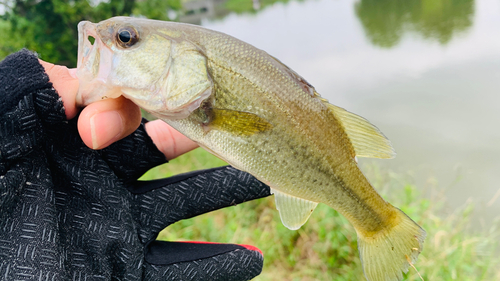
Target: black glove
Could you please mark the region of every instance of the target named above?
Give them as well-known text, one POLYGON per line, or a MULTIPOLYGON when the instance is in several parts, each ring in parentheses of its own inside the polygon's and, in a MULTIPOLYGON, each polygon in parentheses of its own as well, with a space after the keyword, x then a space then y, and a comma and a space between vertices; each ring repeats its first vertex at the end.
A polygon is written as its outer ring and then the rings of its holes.
POLYGON ((132 135, 100 151, 91 150, 83 144, 77 131, 76 120, 66 121, 63 105, 35 56, 27 51, 22 51, 5 59, 0 65, 0 280, 248 280, 262 272, 263 255, 254 247, 227 244, 164 242, 155 240, 159 231, 176 221, 247 201, 270 195, 269 188, 250 175, 230 167, 224 167, 194 172, 156 181, 142 182, 136 180, 147 170, 166 161, 146 133, 143 124, 132 135))

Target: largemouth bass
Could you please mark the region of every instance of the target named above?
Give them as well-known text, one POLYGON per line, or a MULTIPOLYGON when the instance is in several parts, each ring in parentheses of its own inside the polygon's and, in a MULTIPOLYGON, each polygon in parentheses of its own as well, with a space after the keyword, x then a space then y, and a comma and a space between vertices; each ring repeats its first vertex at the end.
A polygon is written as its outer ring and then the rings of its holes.
POLYGON ((326 204, 345 216, 354 227, 358 236, 358 247, 366 278, 371 281, 400 280, 422 250, 426 232, 401 211, 384 200, 373 188, 357 166, 356 157, 392 158, 395 154, 391 144, 379 130, 365 119, 329 103, 302 77, 275 58, 263 51, 228 35, 193 25, 123 17, 116 17, 97 23, 83 22, 79 24, 78 76, 81 86, 76 100, 81 106, 105 98, 124 96, 158 117, 209 151, 237 168, 250 173, 271 187, 283 224, 291 229, 297 229, 306 222, 318 203, 326 204), (93 37, 95 42, 91 43, 88 37, 93 37))

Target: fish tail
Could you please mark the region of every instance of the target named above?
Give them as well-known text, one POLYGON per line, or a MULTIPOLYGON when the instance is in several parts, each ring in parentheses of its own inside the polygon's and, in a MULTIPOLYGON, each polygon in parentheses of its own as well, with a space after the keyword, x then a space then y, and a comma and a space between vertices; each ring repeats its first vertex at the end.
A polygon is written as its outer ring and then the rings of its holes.
POLYGON ((410 265, 416 262, 418 256, 423 248, 423 243, 427 233, 417 224, 399 209, 396 208, 396 218, 390 227, 371 235, 363 235, 363 232, 358 231, 358 247, 365 276, 369 281, 398 281, 403 279, 403 272, 406 273, 410 265))

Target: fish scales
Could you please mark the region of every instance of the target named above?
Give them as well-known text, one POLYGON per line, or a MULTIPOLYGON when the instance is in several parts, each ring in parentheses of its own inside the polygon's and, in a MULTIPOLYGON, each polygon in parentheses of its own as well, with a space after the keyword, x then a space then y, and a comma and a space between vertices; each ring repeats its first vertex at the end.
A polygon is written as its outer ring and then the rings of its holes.
MULTIPOLYGON (((238 151, 245 150, 251 153, 251 157, 247 154, 237 160, 241 169, 248 171, 271 183, 271 186, 281 191, 317 202, 324 202, 345 215, 349 213, 360 214, 359 221, 367 222, 366 217, 373 217, 374 225, 369 227, 371 232, 381 227, 382 218, 371 208, 367 206, 369 201, 385 208, 386 203, 369 185, 356 166, 345 178, 335 172, 335 167, 354 160, 352 156, 342 152, 352 152, 351 146, 336 119, 333 115, 319 99, 312 97, 301 88, 280 66, 264 59, 267 54, 248 45, 222 35, 209 38, 209 43, 202 42, 198 44, 206 46, 209 60, 209 71, 218 85, 231 85, 231 90, 226 91, 220 96, 216 90, 214 106, 244 111, 253 111, 260 107, 268 108, 257 113, 273 124, 273 131, 267 133, 265 138, 272 140, 263 145, 259 141, 261 137, 257 136, 252 140, 246 140, 244 149, 239 142, 234 142, 235 148, 225 143, 219 149, 224 151, 223 155, 242 155, 238 151), (276 155, 276 149, 265 151, 260 149, 274 147, 287 147, 280 152, 281 163, 269 162, 265 165, 250 161, 257 155, 276 155), (308 163, 308 167, 296 165, 298 159, 308 159, 300 163, 308 163), (224 45, 221 51, 211 55, 210 50, 224 45), (339 149, 334 145, 340 142, 349 149, 339 149), (296 139, 298 135, 302 137, 295 143, 290 142, 291 139, 296 139), (288 107, 283 106, 288 104, 283 100, 292 101, 288 107), (241 66, 235 69, 230 66, 235 65, 241 66), (319 169, 322 177, 317 176, 319 169), (278 79, 279 83, 271 83, 278 79), (258 145, 250 145, 254 141, 258 145), (325 202, 325 198, 333 199, 325 202), (219 65, 224 61, 226 65, 219 65), (329 142, 324 139, 335 140, 329 142), (363 184, 370 188, 363 188, 363 184), (360 193, 353 190, 360 189, 360 193), (322 131, 321 135, 315 132, 322 131), (262 69, 269 70, 264 73, 262 69), (357 193, 368 195, 364 196, 357 193)), ((211 148, 228 136, 212 136, 199 131, 200 136, 194 139, 208 139, 213 138, 212 143, 202 144, 211 148)))
POLYGON ((79 24, 79 64, 77 74, 80 80, 80 88, 77 99, 83 104, 98 100, 106 94, 121 94, 162 119, 209 151, 236 167, 253 175, 273 189, 283 223, 291 229, 297 229, 305 222, 318 203, 325 203, 345 216, 356 230, 363 268, 367 279, 373 281, 401 280, 411 263, 415 262, 423 246, 425 231, 403 213, 379 196, 357 166, 355 156, 390 158, 394 153, 388 141, 379 130, 363 118, 327 103, 304 78, 267 53, 231 36, 192 25, 119 17, 96 24, 85 22, 79 24), (122 42, 122 38, 138 39, 130 46, 131 41, 122 42), (88 36, 96 37, 95 45, 88 42, 88 36))

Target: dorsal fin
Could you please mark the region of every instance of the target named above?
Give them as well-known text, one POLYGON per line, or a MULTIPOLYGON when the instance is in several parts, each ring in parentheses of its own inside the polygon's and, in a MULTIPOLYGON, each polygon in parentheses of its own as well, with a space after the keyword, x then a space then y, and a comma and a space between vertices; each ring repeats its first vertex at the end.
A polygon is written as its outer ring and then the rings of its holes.
POLYGON ((394 158, 396 154, 390 142, 383 134, 380 130, 364 118, 348 111, 340 107, 331 104, 323 98, 320 98, 335 115, 344 127, 345 130, 350 139, 355 151, 356 156, 361 157, 379 158, 386 159, 394 158))
POLYGON ((301 88, 307 93, 313 97, 315 97, 316 92, 315 91, 314 87, 301 76, 289 67, 273 56, 269 55, 272 59, 273 59, 284 68, 285 72, 287 72, 290 76, 294 78, 301 88))

